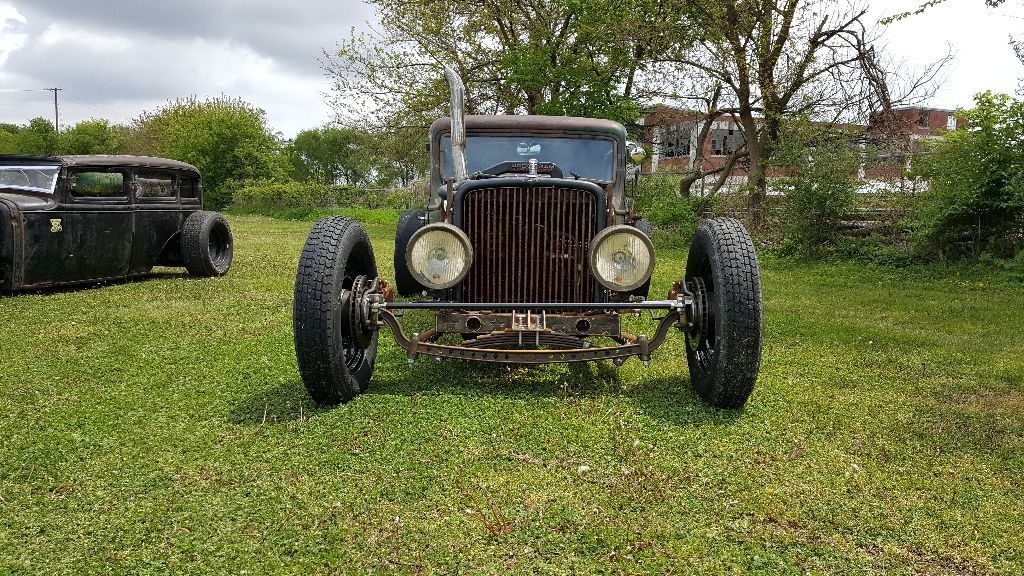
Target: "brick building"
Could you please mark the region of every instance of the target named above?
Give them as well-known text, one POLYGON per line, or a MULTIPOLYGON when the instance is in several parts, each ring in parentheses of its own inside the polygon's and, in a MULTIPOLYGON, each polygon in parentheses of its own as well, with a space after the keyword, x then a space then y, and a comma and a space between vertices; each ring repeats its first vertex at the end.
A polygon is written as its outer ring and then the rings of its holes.
MULTIPOLYGON (((640 121, 643 142, 653 151, 641 170, 645 173, 689 171, 698 158, 702 158, 704 172, 723 166, 731 154, 743 144, 743 135, 732 115, 723 115, 716 119, 703 146, 703 154, 698 154, 698 135, 703 116, 696 113, 666 106, 657 106, 640 121)), ((921 107, 895 109, 896 126, 883 131, 881 118, 875 117, 870 123, 856 127, 884 138, 893 138, 884 134, 902 134, 906 140, 905 150, 917 149, 916 140, 938 137, 944 132, 962 125, 955 117, 953 111, 921 107)), ((892 157, 861 168, 859 177, 868 179, 899 176, 910 158, 908 154, 898 158, 892 157)), ((746 176, 746 166, 738 162, 729 176, 734 178, 746 176)))

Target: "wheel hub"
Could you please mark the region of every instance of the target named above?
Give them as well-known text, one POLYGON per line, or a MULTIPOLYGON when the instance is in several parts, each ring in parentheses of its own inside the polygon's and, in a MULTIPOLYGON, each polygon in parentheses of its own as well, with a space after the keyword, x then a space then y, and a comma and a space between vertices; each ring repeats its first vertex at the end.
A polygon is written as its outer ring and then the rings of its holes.
POLYGON ((341 305, 340 306, 342 327, 347 340, 360 348, 365 349, 371 345, 374 331, 372 324, 370 304, 367 295, 377 290, 377 282, 369 280, 366 276, 360 275, 354 279, 351 289, 343 289, 340 296, 341 305))
POLYGON ((685 283, 687 289, 693 296, 693 302, 691 312, 691 321, 686 330, 688 342, 693 350, 698 348, 703 339, 707 336, 711 320, 709 294, 703 278, 695 277, 685 283))

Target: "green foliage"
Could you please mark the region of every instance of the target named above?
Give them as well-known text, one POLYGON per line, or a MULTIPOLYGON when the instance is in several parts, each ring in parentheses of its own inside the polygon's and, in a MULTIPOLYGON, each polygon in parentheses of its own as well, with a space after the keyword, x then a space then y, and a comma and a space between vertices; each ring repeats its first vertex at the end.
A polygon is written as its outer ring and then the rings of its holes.
POLYGON ((374 157, 370 148, 372 140, 369 134, 361 130, 325 127, 300 132, 286 150, 291 163, 293 177, 300 182, 320 184, 337 184, 341 183, 353 185, 363 184, 371 175, 374 157))
POLYGON ((0 153, 45 156, 52 156, 60 153, 60 140, 52 122, 43 118, 34 118, 26 125, 0 124, 0 153))
POLYGON ((635 208, 637 212, 655 225, 655 241, 660 246, 681 248, 688 246, 699 224, 700 217, 713 211, 716 201, 714 197, 696 197, 689 200, 679 197, 679 189, 680 175, 656 174, 642 176, 638 186, 635 208))
POLYGON ((18 137, 18 126, 4 123, 0 125, 0 154, 15 154, 19 152, 18 137))
POLYGON ((137 120, 130 146, 132 152, 174 159, 194 164, 203 175, 205 201, 209 208, 218 209, 232 204, 232 189, 247 181, 286 181, 289 168, 288 160, 278 139, 267 126, 264 111, 238 99, 222 97, 204 100, 194 98, 178 99, 155 111, 145 113, 137 120))
POLYGON ((782 252, 802 256, 815 256, 832 247, 841 239, 840 226, 844 219, 851 213, 859 184, 855 178, 860 160, 859 152, 850 145, 850 135, 842 133, 822 134, 812 122, 794 121, 785 126, 774 159, 775 166, 784 172, 785 176, 773 180, 771 184, 774 191, 785 195, 781 220, 784 237, 781 244, 782 252))
POLYGON ((51 122, 43 118, 35 118, 26 125, 0 124, 0 153, 45 156, 64 155, 118 154, 124 152, 124 145, 129 129, 123 126, 113 125, 105 120, 85 120, 57 134, 51 122))
MULTIPOLYGON (((872 234, 865 238, 850 238, 846 237, 838 239, 832 247, 832 256, 840 259, 857 261, 892 268, 904 268, 919 262, 918 258, 907 250, 893 247, 888 238, 878 234, 872 234)), ((781 252, 786 253, 785 246, 781 252)))
POLYGON ((471 113, 572 114, 633 122, 639 115, 641 85, 645 79, 655 83, 643 73, 691 39, 697 3, 686 0, 546 0, 542 2, 447 0, 372 0, 381 24, 377 32, 354 34, 340 43, 336 54, 325 64, 336 93, 334 105, 348 125, 374 127, 425 126, 447 112, 448 92, 438 62, 450 63, 459 69, 468 87, 468 107, 471 113))
POLYGON ((358 208, 399 210, 408 208, 412 203, 412 192, 402 189, 369 189, 345 185, 311 184, 295 182, 257 182, 236 189, 233 196, 234 206, 245 211, 271 214, 282 210, 322 208, 358 208))
POLYGON ((128 136, 128 130, 125 126, 113 125, 105 120, 86 120, 79 123, 61 133, 59 139, 60 154, 79 155, 116 154, 124 153, 125 148, 125 142, 128 136))
POLYGON ((969 128, 948 133, 944 139, 932 143, 928 154, 919 158, 915 165, 915 173, 929 180, 930 188, 921 197, 915 221, 915 238, 918 249, 925 256, 959 257, 969 253, 989 252, 1000 258, 1011 258, 1024 247, 1024 149, 1024 102, 1007 96, 987 92, 977 96, 974 109, 961 113, 969 128))

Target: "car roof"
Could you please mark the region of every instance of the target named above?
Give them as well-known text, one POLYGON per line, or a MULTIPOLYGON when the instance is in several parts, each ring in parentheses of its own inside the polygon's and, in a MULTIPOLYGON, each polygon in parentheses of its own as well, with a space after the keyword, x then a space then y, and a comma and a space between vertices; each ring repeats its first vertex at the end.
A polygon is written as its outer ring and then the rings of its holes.
MULTIPOLYGON (((619 123, 610 120, 561 116, 524 115, 466 115, 466 131, 552 132, 563 131, 575 133, 591 133, 596 135, 611 136, 620 139, 626 139, 626 129, 619 123)), ((430 130, 431 135, 450 131, 451 121, 449 117, 443 117, 433 123, 430 130)))
POLYGON ((8 155, 0 155, 0 164, 7 162, 16 162, 20 163, 31 162, 47 165, 51 164, 69 166, 126 167, 142 167, 160 169, 172 169, 188 171, 199 173, 198 169, 192 165, 187 163, 168 159, 144 156, 120 155, 76 155, 54 156, 8 155))

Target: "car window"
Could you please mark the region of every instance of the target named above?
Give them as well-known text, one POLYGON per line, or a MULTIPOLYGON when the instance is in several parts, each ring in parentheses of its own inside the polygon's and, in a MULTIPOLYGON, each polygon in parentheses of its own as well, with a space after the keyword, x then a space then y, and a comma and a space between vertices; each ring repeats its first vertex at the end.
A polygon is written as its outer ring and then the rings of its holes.
POLYGON ((121 198, 125 196, 124 189, 124 174, 120 172, 81 171, 70 174, 68 178, 69 185, 72 195, 79 198, 121 198))
POLYGON ((0 188, 7 188, 52 194, 56 184, 60 170, 60 166, 26 166, 20 165, 6 166, 0 165, 0 188))
POLYGON ((149 198, 168 199, 176 197, 174 176, 170 174, 155 172, 141 172, 136 175, 136 198, 149 198))
POLYGON ((196 178, 189 176, 182 176, 178 178, 178 185, 180 193, 180 197, 184 199, 198 198, 198 183, 196 178))
MULTIPOLYGON (((508 161, 526 162, 530 159, 557 164, 566 177, 575 172, 585 179, 610 182, 614 180, 615 157, 615 145, 612 140, 595 138, 573 137, 509 136, 485 136, 471 135, 467 137, 466 153, 468 169, 471 174, 508 161)), ((445 177, 452 174, 451 140, 449 135, 445 135, 442 140, 445 177)))

